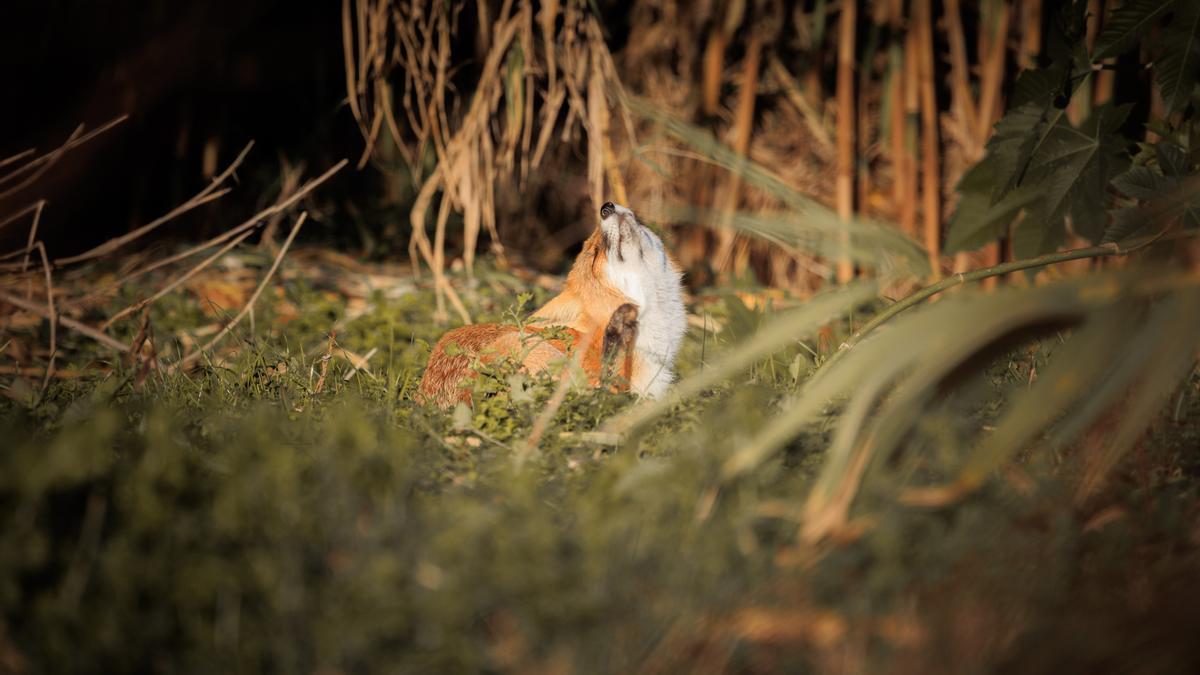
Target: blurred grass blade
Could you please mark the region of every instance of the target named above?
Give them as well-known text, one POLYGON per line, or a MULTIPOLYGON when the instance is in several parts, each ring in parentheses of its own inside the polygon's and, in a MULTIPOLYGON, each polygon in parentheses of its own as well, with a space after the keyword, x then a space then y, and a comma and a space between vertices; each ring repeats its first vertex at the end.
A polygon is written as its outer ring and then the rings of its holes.
POLYGON ((1172 318, 1171 322, 1159 335, 1158 348, 1151 352, 1151 358, 1138 385, 1128 394, 1129 406, 1122 411, 1116 430, 1092 457, 1076 498, 1081 501, 1094 494, 1112 469, 1146 429, 1167 398, 1179 385, 1180 380, 1189 373, 1195 362, 1196 351, 1200 346, 1200 322, 1195 321, 1200 306, 1200 292, 1193 290, 1178 296, 1174 302, 1164 304, 1159 310, 1172 318))
MULTIPOLYGON (((1083 313, 1077 291, 1071 284, 1052 289, 954 297, 910 315, 879 337, 866 341, 837 366, 818 374, 814 390, 803 395, 822 398, 848 391, 854 392, 836 430, 834 442, 805 506, 804 537, 810 541, 821 538, 844 524, 868 465, 885 459, 919 416, 922 404, 953 369, 1017 328, 1083 313), (871 423, 865 418, 891 382, 900 382, 871 423)), ((798 431, 803 420, 782 421, 752 443, 758 462, 788 439, 783 430, 798 431)), ((812 409, 818 402, 808 402, 805 409, 812 409)))
POLYGON ((604 426, 603 431, 621 433, 633 431, 660 416, 685 399, 728 379, 750 367, 755 361, 767 357, 787 344, 815 331, 828 322, 852 310, 875 296, 876 284, 869 282, 859 282, 819 295, 800 308, 780 315, 744 342, 734 346, 726 355, 710 366, 672 387, 662 399, 647 401, 610 419, 604 426))
POLYGON ((1052 430, 1046 445, 1052 449, 1060 449, 1073 442, 1122 397, 1126 395, 1130 387, 1147 368, 1147 364, 1161 347, 1161 341, 1168 332, 1177 329, 1176 323, 1186 320, 1186 315, 1172 316, 1169 312, 1174 310, 1180 299, 1175 297, 1167 303, 1154 308, 1147 317, 1138 321, 1124 321, 1125 332, 1134 327, 1140 329, 1128 338, 1128 346, 1122 353, 1115 349, 1097 364, 1108 362, 1112 365, 1106 371, 1106 376, 1078 406, 1052 430), (1112 358, 1115 353, 1120 353, 1120 358, 1112 358))
MULTIPOLYGON (((623 100, 631 111, 660 125, 666 133, 689 145, 708 161, 737 175, 748 184, 760 189, 782 202, 790 211, 789 215, 776 218, 765 218, 734 213, 738 229, 777 243, 792 241, 797 245, 814 244, 810 238, 814 232, 826 237, 849 232, 852 239, 862 239, 851 244, 873 252, 873 256, 861 255, 863 262, 877 267, 883 263, 878 251, 899 255, 909 262, 911 274, 922 276, 929 271, 922 246, 892 226, 857 218, 842 220, 833 210, 794 189, 775 174, 738 153, 705 130, 682 121, 643 99, 626 95, 623 100)), ((695 217, 697 221, 709 225, 725 221, 729 214, 722 214, 721 219, 710 213, 695 217)), ((823 245, 827 248, 833 243, 827 242, 823 245)))
POLYGON ((1100 365, 1127 340, 1134 325, 1123 311, 1110 310, 1090 319, 1059 347, 1049 365, 1029 390, 1018 397, 992 433, 968 457, 958 476, 946 485, 906 489, 900 499, 912 505, 937 506, 951 502, 979 486, 990 473, 1024 448, 1028 448, 1041 432, 1074 406, 1106 373, 1100 365))
POLYGON ((928 272, 928 257, 918 243, 895 228, 859 219, 844 221, 831 211, 823 210, 796 213, 786 212, 763 213, 729 212, 692 207, 673 210, 669 215, 674 220, 699 223, 715 229, 728 226, 737 230, 788 248, 800 248, 818 256, 829 259, 846 256, 859 265, 874 268, 882 268, 897 257, 903 260, 903 269, 895 271, 914 276, 921 276, 928 272), (848 234, 849 241, 842 239, 848 234))

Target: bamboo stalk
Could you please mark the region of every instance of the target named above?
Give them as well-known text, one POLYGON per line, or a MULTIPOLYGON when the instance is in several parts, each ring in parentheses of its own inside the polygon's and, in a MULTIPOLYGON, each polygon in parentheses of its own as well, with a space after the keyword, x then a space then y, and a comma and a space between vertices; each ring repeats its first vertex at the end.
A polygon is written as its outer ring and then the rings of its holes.
MULTIPOLYGON (((1001 114, 1001 90, 1004 80, 1004 68, 1010 12, 1003 0, 990 0, 982 14, 979 28, 981 73, 979 89, 979 105, 977 111, 977 126, 974 131, 982 149, 992 132, 993 126, 1001 114)), ((1001 241, 993 241, 984 247, 982 265, 987 268, 998 264, 1002 261, 1001 241)), ((989 277, 982 282, 984 290, 993 290, 997 285, 999 277, 989 277)))
POLYGON ((1042 0, 1026 0, 1018 5, 1022 10, 1021 25, 1021 45, 1018 58, 1021 69, 1031 69, 1036 67, 1036 59, 1040 53, 1041 43, 1042 0))
MULTIPOLYGON (((837 103, 838 109, 837 142, 836 204, 839 217, 847 222, 854 216, 855 129, 856 114, 854 85, 855 47, 855 36, 857 8, 856 0, 843 0, 839 26, 837 85, 837 103)), ((843 255, 837 262, 836 271, 838 282, 845 284, 854 277, 854 267, 848 256, 843 255)), ((843 244, 849 246, 848 232, 843 235, 843 244)))
POLYGON ((963 130, 962 136, 967 139, 968 145, 966 149, 970 157, 976 157, 982 152, 972 132, 977 128, 976 118, 978 113, 969 86, 969 68, 962 26, 960 4, 959 0, 945 0, 945 28, 951 56, 951 88, 953 112, 957 123, 963 130))
MULTIPOLYGON (((1112 99, 1115 83, 1115 74, 1113 70, 1103 69, 1094 75, 1093 103, 1097 106, 1103 105, 1112 99)), ((1111 15, 1112 8, 1111 4, 1107 5, 1097 0, 1094 8, 1090 7, 1088 11, 1094 11, 1098 20, 1097 32, 1111 15)), ((1116 59, 1104 59, 1103 64, 1114 64, 1116 59)))
POLYGON ((941 196, 940 153, 938 133, 938 114, 935 89, 931 5, 930 0, 916 0, 915 4, 919 54, 921 112, 922 190, 922 205, 924 220, 924 241, 929 256, 932 276, 937 280, 941 274, 940 258, 941 196))
POLYGON ((902 132, 902 141, 905 146, 905 152, 902 158, 903 164, 903 171, 906 177, 904 198, 900 203, 900 220, 903 231, 915 239, 919 237, 916 220, 918 193, 918 178, 915 151, 920 138, 919 115, 920 111, 918 94, 919 72, 917 49, 917 34, 910 22, 906 35, 903 56, 904 75, 903 86, 903 94, 905 123, 902 132))
POLYGON ((990 9, 996 13, 990 20, 986 10, 981 17, 980 34, 980 45, 982 52, 981 67, 980 95, 975 135, 985 141, 990 136, 993 124, 1001 116, 1001 90, 1004 79, 1005 54, 1007 49, 1006 42, 1011 14, 1007 5, 1001 0, 993 0, 990 9))
MULTIPOLYGON (((957 136, 962 146, 965 161, 972 164, 982 154, 983 140, 976 135, 976 119, 977 115, 974 98, 969 87, 968 63, 962 27, 961 11, 959 0, 945 0, 945 31, 950 49, 950 72, 952 111, 957 136)), ((955 255, 953 263, 953 272, 958 273, 968 270, 972 264, 969 252, 963 251, 955 255)))
POLYGON ((889 82, 890 107, 889 114, 891 162, 893 174, 893 200, 898 213, 902 228, 907 234, 912 234, 902 215, 905 210, 903 205, 909 194, 908 183, 911 179, 908 170, 906 131, 907 120, 905 113, 905 70, 903 49, 895 49, 889 82))
MULTIPOLYGON (((1091 114, 1095 92, 1094 77, 1083 78, 1083 80, 1075 94, 1073 95, 1067 110, 1067 116, 1072 124, 1079 125, 1091 114)), ((1089 54, 1092 53, 1099 27, 1099 18, 1100 4, 1099 0, 1089 0, 1086 18, 1086 28, 1085 43, 1089 54)))
POLYGON ((704 113, 708 115, 716 115, 719 109, 721 80, 724 67, 724 56, 728 37, 719 24, 712 28, 709 36, 704 55, 702 88, 704 113))
MULTIPOLYGON (((747 46, 747 51, 743 65, 733 129, 733 150, 743 157, 748 155, 752 134, 761 58, 762 41, 760 31, 752 25, 747 46)), ((730 267, 737 238, 736 232, 726 224, 717 233, 716 269, 722 271, 730 267)), ((735 172, 729 176, 729 180, 721 200, 720 210, 727 214, 726 218, 730 218, 737 207, 741 184, 741 175, 735 172)), ((735 275, 745 271, 734 266, 735 275)))

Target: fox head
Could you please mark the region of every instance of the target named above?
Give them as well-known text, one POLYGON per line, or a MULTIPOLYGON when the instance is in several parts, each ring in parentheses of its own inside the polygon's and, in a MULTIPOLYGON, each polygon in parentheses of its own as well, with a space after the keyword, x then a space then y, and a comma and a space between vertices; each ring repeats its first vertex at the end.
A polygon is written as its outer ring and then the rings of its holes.
POLYGON ((563 292, 535 314, 535 318, 563 324, 586 333, 598 326, 604 326, 617 308, 630 302, 638 309, 638 333, 635 346, 636 365, 630 387, 637 392, 652 396, 660 395, 674 378, 673 364, 687 326, 680 271, 657 234, 641 223, 630 208, 607 201, 601 206, 596 229, 586 242, 569 275, 563 292))

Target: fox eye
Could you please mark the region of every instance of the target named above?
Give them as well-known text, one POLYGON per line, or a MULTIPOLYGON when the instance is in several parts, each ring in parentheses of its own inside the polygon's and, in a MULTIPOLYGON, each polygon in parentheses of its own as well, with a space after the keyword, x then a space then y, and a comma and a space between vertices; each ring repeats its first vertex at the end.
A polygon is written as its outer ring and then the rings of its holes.
POLYGON ((615 210, 615 205, 611 202, 607 202, 602 205, 600 211, 600 215, 602 219, 606 219, 613 214, 615 210))

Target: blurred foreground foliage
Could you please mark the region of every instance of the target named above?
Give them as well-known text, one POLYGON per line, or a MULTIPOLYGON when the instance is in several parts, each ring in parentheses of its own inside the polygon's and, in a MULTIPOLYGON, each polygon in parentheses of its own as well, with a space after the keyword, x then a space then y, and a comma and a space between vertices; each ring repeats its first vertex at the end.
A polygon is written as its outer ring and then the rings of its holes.
MULTIPOLYGON (((813 544, 800 536, 804 496, 811 493, 840 413, 830 409, 749 470, 729 473, 729 463, 809 382, 811 374, 862 317, 849 313, 824 337, 795 340, 616 443, 596 429, 632 399, 604 392, 573 391, 533 455, 519 445, 554 388, 550 379, 524 378, 500 366, 482 381, 476 410, 446 413, 414 405, 409 398, 437 327, 428 321, 431 291, 373 298, 373 310, 340 325, 338 345, 359 353, 381 348, 369 372, 324 356, 324 330, 345 315, 294 276, 285 285, 300 314, 283 323, 265 306, 236 356, 186 375, 156 371, 139 380, 137 369, 114 361, 111 373, 57 381, 40 397, 0 402, 0 670, 12 672, 379 672, 672 672, 801 670, 918 672, 1045 671, 1053 668, 1185 672, 1200 661, 1190 630, 1200 606, 1196 551, 1200 544, 1200 378, 1194 373, 1174 391, 1152 431, 1100 492, 1081 503, 1072 490, 1089 456, 1085 446, 1020 455, 1003 476, 944 509, 908 506, 896 499, 894 475, 862 499, 870 521, 813 544)), ((981 360, 971 397, 955 390, 926 407, 896 461, 924 477, 956 475, 963 439, 986 435, 1019 393, 1063 355, 1063 334, 1043 331, 1013 341, 981 360)), ((703 324, 688 337, 680 370, 693 375, 746 345, 771 312, 771 293, 702 296, 693 307, 703 324)), ((470 310, 499 319, 517 282, 484 269, 470 310)), ((166 303, 152 313, 160 337, 199 317, 166 303)), ((974 303, 965 295, 939 312, 974 303)))

